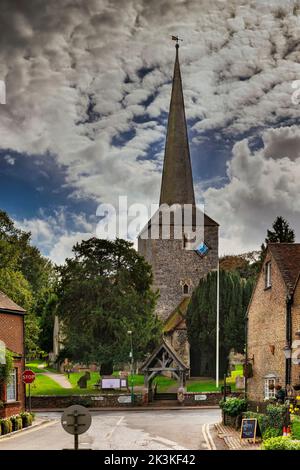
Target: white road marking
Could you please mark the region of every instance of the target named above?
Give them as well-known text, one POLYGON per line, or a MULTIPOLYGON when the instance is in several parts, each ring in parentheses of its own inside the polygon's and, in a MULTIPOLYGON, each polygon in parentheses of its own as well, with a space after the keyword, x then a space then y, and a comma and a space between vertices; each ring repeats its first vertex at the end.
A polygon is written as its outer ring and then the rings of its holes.
POLYGON ((114 432, 120 425, 124 419, 126 417, 122 416, 117 423, 113 428, 105 437, 105 439, 109 440, 112 436, 112 435, 114 432))
POLYGON ((157 441, 162 444, 164 444, 168 446, 171 446, 177 450, 186 450, 186 448, 185 447, 181 447, 178 443, 175 442, 159 436, 154 436, 156 437, 151 437, 151 440, 153 440, 157 441))
POLYGON ((204 439, 206 443, 207 449, 210 450, 211 450, 211 448, 208 438, 206 434, 206 424, 203 424, 202 427, 202 432, 204 439))
POLYGON ((207 436, 210 443, 211 450, 216 450, 216 446, 213 440, 212 436, 210 432, 209 426, 211 425, 207 424, 206 425, 207 426, 206 428, 207 436))

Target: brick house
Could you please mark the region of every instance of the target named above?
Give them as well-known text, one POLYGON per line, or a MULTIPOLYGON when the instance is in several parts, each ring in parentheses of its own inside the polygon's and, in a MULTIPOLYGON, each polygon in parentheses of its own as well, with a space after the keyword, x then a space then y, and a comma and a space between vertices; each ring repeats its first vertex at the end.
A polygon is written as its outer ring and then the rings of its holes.
POLYGON ((24 370, 25 363, 24 340, 24 317, 25 311, 4 294, 0 290, 0 341, 4 343, 5 347, 13 353, 14 365, 14 369, 11 375, 11 379, 9 384, 3 385, 0 389, 0 400, 4 402, 4 407, 0 409, 0 417, 7 417, 18 413, 24 410, 25 406, 25 386, 22 381, 22 373, 24 370))
POLYGON ((294 350, 295 342, 300 339, 300 283, 299 279, 300 265, 300 243, 269 243, 267 249, 266 256, 262 267, 248 308, 247 329, 247 358, 252 365, 253 377, 247 378, 247 397, 252 402, 262 402, 275 396, 274 386, 279 385, 287 389, 300 382, 300 366, 285 353, 292 350, 294 357, 298 355, 298 349, 294 350))

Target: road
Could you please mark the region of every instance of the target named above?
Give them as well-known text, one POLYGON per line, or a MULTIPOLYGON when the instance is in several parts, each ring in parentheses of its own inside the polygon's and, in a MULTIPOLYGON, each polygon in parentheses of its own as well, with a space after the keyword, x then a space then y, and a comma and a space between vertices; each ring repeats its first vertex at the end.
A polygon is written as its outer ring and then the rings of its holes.
MULTIPOLYGON (((113 411, 92 412, 92 424, 88 432, 79 437, 79 447, 83 449, 106 450, 180 450, 213 449, 214 445, 209 431, 210 425, 221 421, 220 409, 202 409, 200 410, 179 410, 113 411)), ((13 436, 0 439, 0 450, 58 450, 73 447, 73 437, 64 431, 60 423, 60 413, 37 413, 38 418, 49 418, 49 422, 35 429, 31 429, 13 436)))

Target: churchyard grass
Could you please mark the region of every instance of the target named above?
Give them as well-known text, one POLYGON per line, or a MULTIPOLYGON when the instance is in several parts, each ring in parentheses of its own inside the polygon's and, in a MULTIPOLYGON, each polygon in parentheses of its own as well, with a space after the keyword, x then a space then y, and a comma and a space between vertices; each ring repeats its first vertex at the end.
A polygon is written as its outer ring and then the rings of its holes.
MULTIPOLYGON (((64 389, 57 383, 52 379, 46 375, 42 374, 37 374, 35 381, 31 385, 31 396, 42 395, 69 395, 72 393, 70 389, 64 389)), ((28 394, 28 387, 27 389, 27 396, 28 394)))
MULTIPOLYGON (((31 388, 32 395, 69 395, 76 394, 94 395, 102 392, 100 389, 95 387, 95 384, 99 382, 100 376, 98 372, 90 372, 91 378, 87 383, 87 389, 80 389, 76 383, 85 372, 71 372, 68 379, 67 374, 63 374, 70 382, 73 388, 67 389, 62 387, 50 377, 43 374, 43 370, 57 372, 52 369, 40 369, 37 366, 44 361, 35 361, 27 364, 26 367, 32 369, 36 374, 36 379, 31 388)), ((220 379, 219 388, 216 388, 215 379, 202 378, 187 381, 187 391, 192 392, 211 392, 220 391, 224 381, 220 379)), ((176 380, 163 376, 159 376, 154 379, 157 384, 157 391, 162 392, 173 391, 177 384, 176 380)), ((232 391, 235 391, 235 377, 242 374, 242 368, 235 369, 227 379, 227 384, 231 386, 232 391)), ((144 383, 144 376, 140 374, 134 374, 133 379, 134 387, 141 389, 144 383)), ((129 373, 128 380, 128 386, 131 387, 131 377, 129 373)), ((110 390, 111 393, 120 393, 120 391, 110 390)), ((113 375, 118 377, 119 373, 116 371, 113 375)))

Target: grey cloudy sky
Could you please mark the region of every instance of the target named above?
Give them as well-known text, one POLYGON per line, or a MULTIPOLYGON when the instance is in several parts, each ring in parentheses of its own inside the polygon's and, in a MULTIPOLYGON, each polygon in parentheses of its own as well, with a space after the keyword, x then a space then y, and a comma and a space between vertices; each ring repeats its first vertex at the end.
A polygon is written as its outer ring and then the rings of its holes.
POLYGON ((293 82, 300 79, 300 1, 171 0, 0 0, 0 79, 7 83, 7 104, 0 107, 0 170, 1 174, 0 205, 24 228, 32 231, 33 241, 56 262, 62 262, 74 242, 94 233, 96 224, 96 206, 102 202, 115 204, 119 195, 128 195, 129 202, 158 202, 164 143, 174 57, 174 45, 168 36, 176 33, 184 39, 180 48, 180 58, 190 139, 194 178, 198 200, 205 203, 208 214, 221 224, 221 253, 232 253, 258 248, 276 215, 285 216, 300 235, 299 181, 300 177, 299 132, 300 104, 292 102, 293 82))

